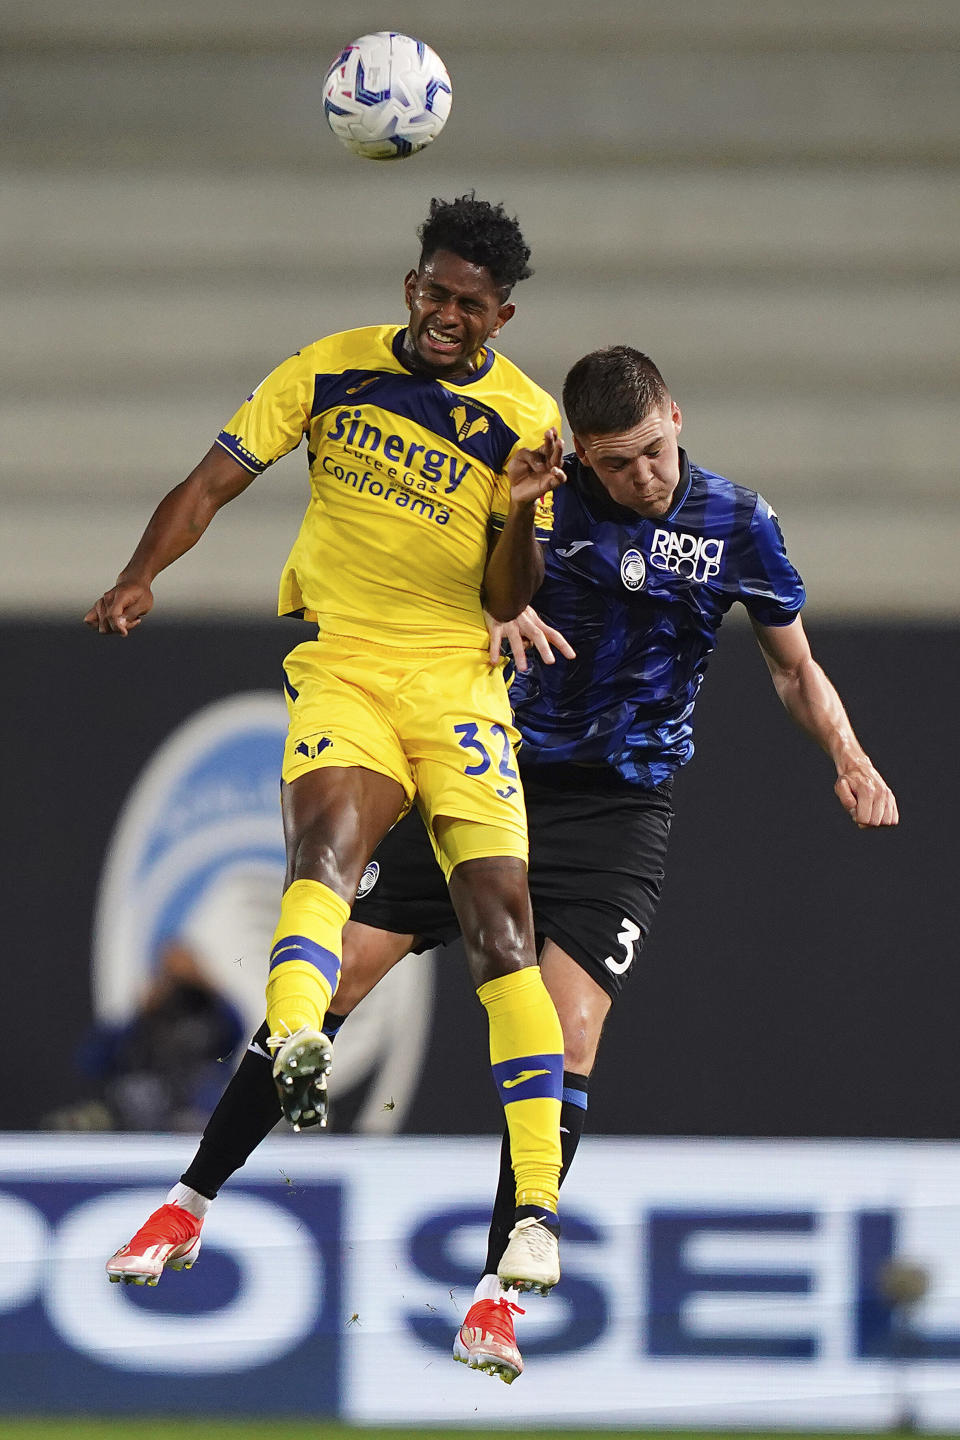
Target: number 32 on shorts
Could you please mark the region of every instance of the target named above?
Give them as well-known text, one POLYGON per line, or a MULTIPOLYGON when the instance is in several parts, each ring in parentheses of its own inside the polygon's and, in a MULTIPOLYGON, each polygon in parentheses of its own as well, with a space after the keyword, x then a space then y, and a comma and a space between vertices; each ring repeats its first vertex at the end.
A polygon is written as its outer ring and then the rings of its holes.
MULTIPOLYGON (((484 727, 490 734, 490 748, 480 737, 480 728, 474 721, 453 726, 460 747, 475 757, 473 762, 464 766, 464 774, 477 777, 487 773, 495 762, 491 757, 491 748, 496 756, 497 773, 507 781, 515 782, 519 777, 512 763, 514 758, 509 736, 504 726, 496 723, 484 727)), ((496 791, 503 798, 507 798, 516 791, 516 786, 512 784, 496 791)))

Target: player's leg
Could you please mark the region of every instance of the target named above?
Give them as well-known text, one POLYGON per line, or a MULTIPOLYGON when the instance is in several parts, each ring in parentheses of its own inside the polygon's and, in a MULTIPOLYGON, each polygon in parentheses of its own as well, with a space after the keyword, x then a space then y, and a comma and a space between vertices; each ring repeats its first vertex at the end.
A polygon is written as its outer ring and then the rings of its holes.
MULTIPOLYGON (((560 1117, 561 1167, 559 1181, 562 1186, 579 1144, 586 1114, 588 1086, 611 996, 553 942, 547 940, 541 952, 540 971, 557 1011, 564 1037, 564 1071, 560 1117)), ((505 1128, 501 1146, 500 1166, 483 1275, 454 1344, 455 1359, 510 1383, 522 1372, 523 1364, 515 1333, 513 1314, 524 1313, 518 1306, 519 1294, 509 1289, 504 1291, 497 1273, 514 1224, 514 1180, 509 1131, 505 1128)))
POLYGON ((285 689, 290 719, 283 760, 283 813, 287 860, 287 880, 271 951, 267 992, 268 1044, 274 1055, 274 1075, 284 1113, 296 1130, 303 1123, 323 1123, 331 1049, 322 1024, 339 981, 341 935, 362 874, 377 844, 412 801, 416 786, 389 712, 397 682, 395 661, 386 664, 377 650, 345 637, 327 636, 299 646, 285 658, 285 689))
MULTIPOLYGON (((465 859, 456 864, 449 878, 450 895, 458 917, 473 981, 488 1014, 491 1063, 510 1135, 515 1184, 515 1207, 510 1242, 501 1258, 500 1279, 524 1289, 549 1290, 559 1278, 557 1202, 561 1159, 559 1130, 562 1081, 562 1035, 556 1013, 537 966, 525 863, 513 854, 465 859)), ((458 840, 451 839, 452 823, 441 817, 434 822, 439 844, 450 854, 467 840, 463 821, 457 823, 458 840)))
MULTIPOLYGON (((237 1171, 282 1117, 271 1069, 272 1060, 266 1045, 268 1030, 266 1021, 248 1047, 244 1057, 209 1120, 196 1154, 180 1180, 208 1200, 213 1200, 226 1181, 237 1171)), ((341 981, 337 991, 337 1013, 326 1012, 325 1032, 332 1041, 355 1007, 416 943, 416 936, 391 933, 350 920, 344 928, 341 981)))
MULTIPOLYGON (((574 1158, 586 1116, 589 1083, 605 1019, 639 957, 659 901, 672 813, 669 784, 650 792, 619 784, 614 777, 557 766, 555 774, 539 772, 524 776, 531 844, 530 886, 537 930, 547 937, 541 951, 541 971, 560 1016, 564 1037, 563 1103, 561 1110, 562 1181, 574 1158)), ((500 1290, 497 1271, 512 1225, 513 1181, 509 1136, 505 1131, 484 1271, 454 1350, 457 1357, 474 1363, 465 1350, 492 1362, 480 1367, 510 1382, 522 1368, 510 1304, 520 1297, 500 1290)))
MULTIPOLYGON (((454 1357, 469 1366, 511 1383, 524 1369, 515 1331, 513 1315, 525 1313, 518 1307, 519 1293, 501 1283, 498 1272, 514 1226, 514 1177, 509 1129, 505 1129, 502 1141, 497 1189, 492 1213, 484 1271, 454 1344, 454 1357)), ((564 1069, 560 1119, 561 1167, 559 1181, 561 1187, 574 1158, 586 1117, 588 1085, 611 996, 552 941, 547 940, 541 953, 541 972, 560 1019, 564 1042, 564 1069)))
MULTIPOLYGON (((178 1269, 191 1267, 198 1255, 204 1216, 223 1185, 245 1162, 283 1115, 272 1073, 273 1061, 267 1046, 269 1027, 265 1021, 251 1042, 211 1116, 194 1157, 161 1207, 152 1213, 132 1238, 106 1264, 111 1281, 156 1285, 165 1267, 178 1269)), ((337 994, 342 1013, 326 1015, 325 1033, 332 1042, 344 1019, 370 990, 415 944, 415 937, 348 922, 343 934, 343 978, 337 994)))
MULTIPOLYGON (((556 1006, 563 1033, 564 1063, 560 1132, 562 1160, 560 1178, 561 1185, 572 1163, 583 1131, 588 1105, 589 1080, 595 1061, 603 1026, 612 1002, 611 996, 578 964, 552 941, 546 940, 541 955, 541 972, 547 989, 556 1006)), ((501 1168, 489 1235, 484 1275, 495 1275, 512 1225, 512 1173, 509 1132, 505 1130, 501 1150, 501 1168)))
POLYGON ((283 803, 288 862, 287 880, 271 950, 267 996, 268 1046, 274 1053, 273 1072, 285 1116, 296 1130, 303 1123, 325 1123, 326 1079, 331 1063, 331 1046, 323 1031, 324 1018, 339 984, 342 957, 341 936, 362 874, 376 846, 404 808, 405 792, 395 779, 372 770, 354 767, 311 769, 285 785, 283 803))
MULTIPOLYGON (((413 811, 390 830, 366 869, 357 893, 358 921, 350 920, 344 928, 341 978, 336 997, 337 1017, 327 1013, 324 1029, 331 1040, 341 1021, 407 951, 426 949, 451 941, 459 932, 445 882, 418 813, 413 811)), ((159 1211, 154 1211, 134 1237, 106 1265, 111 1278, 139 1284, 157 1282, 165 1263, 186 1257, 185 1247, 198 1237, 204 1216, 222 1185, 245 1161, 281 1116, 268 1046, 266 1022, 252 1042, 209 1121, 197 1153, 159 1211)), ((196 1258, 197 1248, 190 1250, 190 1264, 196 1258)))
MULTIPOLYGON (((326 815, 316 844, 314 796, 321 791, 321 777, 344 772, 323 770, 310 773, 284 789, 284 815, 289 857, 288 886, 271 958, 279 976, 290 973, 287 995, 295 991, 305 975, 310 980, 308 960, 332 967, 336 959, 329 950, 335 939, 331 929, 307 931, 302 919, 304 904, 313 905, 326 898, 326 892, 346 889, 363 900, 363 917, 370 928, 405 935, 420 934, 419 950, 456 934, 456 921, 440 872, 418 816, 409 815, 394 826, 386 825, 380 860, 361 870, 371 827, 380 829, 395 810, 397 793, 370 783, 386 779, 367 771, 356 772, 367 776, 366 796, 334 808, 334 819, 340 830, 333 830, 326 815), (331 854, 352 856, 344 886, 327 868, 331 854), (390 881, 377 883, 381 864, 390 872, 390 881), (285 914, 292 891, 294 895, 293 915, 285 914), (292 953, 292 964, 283 963, 292 953)), ((275 1054, 274 1077, 278 1078, 285 1115, 297 1129, 301 1123, 325 1123, 325 1076, 330 1067, 331 1047, 316 1021, 307 1020, 275 1054)), ((291 1019, 279 1013, 279 1002, 268 1013, 273 1044, 279 1022, 293 1030, 291 1019)), ((368 988, 361 984, 349 1005, 337 989, 337 1010, 346 1014, 368 988)), ((268 1003, 272 996, 273 974, 268 989, 268 1003)), ((357 967, 357 977, 363 981, 363 967, 357 967)))
POLYGON ((517 1185, 516 1236, 502 1262, 526 1288, 549 1289, 559 1277, 556 1212, 560 1163, 559 1116, 562 1081, 562 1038, 556 1014, 538 971, 526 874, 527 826, 514 749, 520 738, 511 722, 509 704, 500 671, 491 668, 483 651, 425 660, 410 691, 401 736, 417 785, 419 803, 447 879, 478 994, 488 1013, 491 1061, 510 1130, 517 1185))

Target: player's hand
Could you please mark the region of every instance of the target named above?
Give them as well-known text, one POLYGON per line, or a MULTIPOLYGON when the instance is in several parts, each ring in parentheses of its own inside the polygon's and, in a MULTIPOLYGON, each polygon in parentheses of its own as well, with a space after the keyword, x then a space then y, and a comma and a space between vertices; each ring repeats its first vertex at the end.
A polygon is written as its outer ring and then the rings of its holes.
POLYGON ((841 804, 860 829, 895 826, 899 820, 898 808, 894 794, 867 756, 863 755, 840 769, 834 789, 841 804))
POLYGON ((542 620, 530 605, 514 621, 505 623, 498 622, 485 611, 484 618, 490 637, 489 657, 491 665, 499 664, 503 642, 507 643, 516 668, 519 672, 527 671, 526 649, 530 646, 535 647, 545 664, 555 664, 555 650, 568 659, 574 659, 576 652, 562 634, 542 620))
POLYGON ((107 591, 84 616, 84 624, 102 634, 116 634, 127 636, 131 630, 137 627, 152 608, 154 601, 149 585, 130 582, 119 582, 116 586, 107 591))
POLYGON ((515 453, 508 466, 507 472, 511 485, 511 500, 518 504, 526 504, 535 501, 565 482, 566 477, 561 465, 563 452, 559 435, 554 427, 545 432, 543 445, 535 450, 521 449, 515 453))

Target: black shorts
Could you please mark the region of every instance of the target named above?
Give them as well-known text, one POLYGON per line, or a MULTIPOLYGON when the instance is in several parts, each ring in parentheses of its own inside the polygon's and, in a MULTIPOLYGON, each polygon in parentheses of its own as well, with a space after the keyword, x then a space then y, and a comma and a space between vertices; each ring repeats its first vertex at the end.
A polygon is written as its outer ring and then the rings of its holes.
MULTIPOLYGON (((529 882, 538 944, 548 937, 567 953, 615 1000, 633 968, 654 917, 663 882, 665 855, 672 817, 671 779, 651 791, 629 785, 608 769, 557 765, 528 769, 523 775, 530 839, 529 882)), ((387 835, 364 874, 351 918, 375 928, 417 936, 416 951, 450 943, 461 933, 444 882, 419 815, 414 810, 387 835)))

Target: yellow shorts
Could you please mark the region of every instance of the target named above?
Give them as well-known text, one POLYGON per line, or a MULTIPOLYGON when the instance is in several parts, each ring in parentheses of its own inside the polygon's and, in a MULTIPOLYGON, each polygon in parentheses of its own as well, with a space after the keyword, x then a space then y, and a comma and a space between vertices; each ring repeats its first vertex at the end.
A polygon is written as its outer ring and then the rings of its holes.
POLYGON ((287 783, 316 768, 361 766, 394 778, 405 791, 406 809, 416 800, 445 872, 465 859, 505 855, 527 859, 526 815, 514 749, 519 740, 500 669, 490 666, 485 650, 417 651, 378 646, 364 640, 328 634, 298 646, 285 658, 286 693, 290 718, 282 775, 287 783), (445 816, 462 823, 444 827, 442 854, 437 844, 433 820, 445 816))

